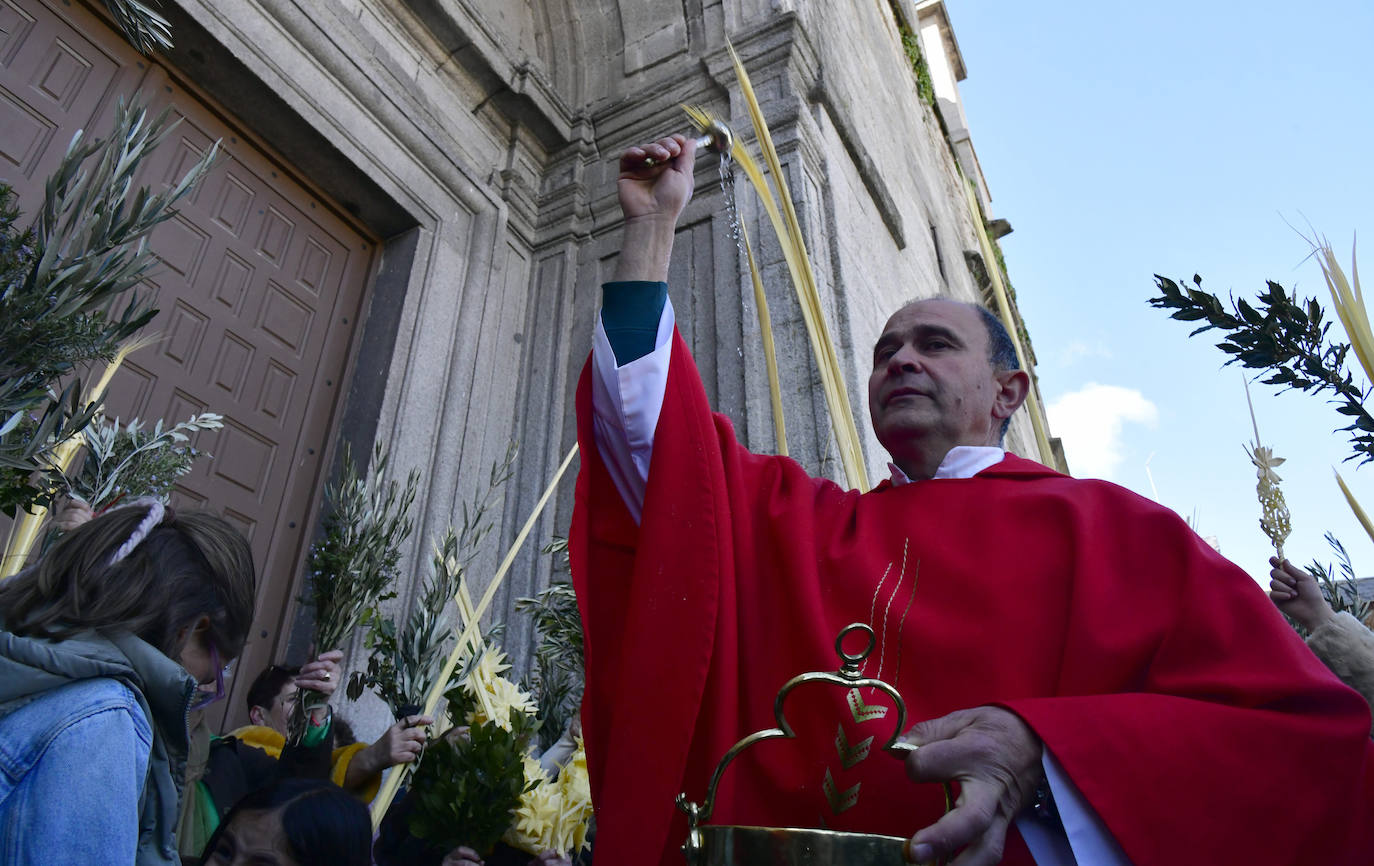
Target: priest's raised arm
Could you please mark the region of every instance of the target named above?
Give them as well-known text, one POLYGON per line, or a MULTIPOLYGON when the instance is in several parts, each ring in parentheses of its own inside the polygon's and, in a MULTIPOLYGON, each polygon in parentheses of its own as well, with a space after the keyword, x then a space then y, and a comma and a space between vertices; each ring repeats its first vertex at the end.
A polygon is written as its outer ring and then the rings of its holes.
MULTIPOLYGON (((665 282, 677 218, 692 194, 692 143, 678 136, 625 152, 618 184, 627 225, 615 280, 607 285, 577 399, 582 450, 570 549, 586 635, 587 683, 583 719, 598 822, 597 854, 608 862, 680 864, 685 821, 672 805, 678 791, 699 800, 719 757, 745 733, 773 726, 772 696, 794 673, 834 668, 833 637, 849 622, 867 622, 878 637, 865 672, 896 685, 917 724, 907 735, 921 746, 905 764, 869 748, 891 734, 893 713, 871 694, 815 695, 795 709, 798 740, 732 765, 719 791, 714 823, 814 826, 909 837, 915 859, 961 853, 958 863, 1369 863, 1374 856, 1369 708, 1314 658, 1250 579, 1209 547, 1170 511, 1105 482, 1075 480, 1001 450, 1002 425, 1023 399, 1026 382, 997 318, 959 302, 937 299, 908 304, 892 316, 874 350, 868 393, 875 432, 894 457, 893 477, 863 496, 808 474, 791 459, 751 454, 738 443, 728 419, 711 412, 689 351, 675 330, 665 282), (945 816, 939 786, 946 779, 959 783, 958 807, 945 816)), ((677 286, 674 291, 718 291, 714 286, 677 286)))

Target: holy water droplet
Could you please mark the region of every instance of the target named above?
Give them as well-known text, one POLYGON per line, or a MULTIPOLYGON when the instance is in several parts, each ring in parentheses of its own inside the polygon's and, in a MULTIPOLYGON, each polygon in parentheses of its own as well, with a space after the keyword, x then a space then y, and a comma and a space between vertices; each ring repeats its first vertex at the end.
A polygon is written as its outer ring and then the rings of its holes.
POLYGON ((742 257, 746 255, 743 246, 741 230, 734 192, 734 176, 728 151, 720 154, 719 172, 729 220, 731 235, 742 257))

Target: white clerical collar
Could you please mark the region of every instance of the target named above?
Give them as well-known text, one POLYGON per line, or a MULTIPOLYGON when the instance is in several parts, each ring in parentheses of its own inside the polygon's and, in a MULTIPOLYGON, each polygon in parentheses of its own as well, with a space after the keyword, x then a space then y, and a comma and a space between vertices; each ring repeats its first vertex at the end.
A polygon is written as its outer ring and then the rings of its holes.
MULTIPOLYGON (((1004 448, 993 446, 954 446, 946 455, 932 477, 936 479, 963 479, 972 477, 978 473, 1002 461, 1005 456, 1004 448)), ((912 481, 895 463, 888 462, 892 486, 901 486, 912 481)))

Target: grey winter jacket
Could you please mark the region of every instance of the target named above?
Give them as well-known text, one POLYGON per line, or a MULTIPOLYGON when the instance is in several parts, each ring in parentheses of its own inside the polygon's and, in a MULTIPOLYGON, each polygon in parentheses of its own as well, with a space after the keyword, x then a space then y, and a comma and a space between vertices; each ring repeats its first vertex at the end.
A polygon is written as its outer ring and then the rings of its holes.
MULTIPOLYGON (((58 703, 57 717, 84 694, 120 692, 119 688, 71 688, 77 684, 119 684, 128 689, 152 731, 138 809, 136 865, 179 864, 175 836, 189 744, 187 714, 198 684, 182 666, 139 638, 126 632, 107 633, 85 632, 63 641, 17 636, 0 627, 0 733, 8 742, 25 735, 54 737, 54 731, 24 730, 20 721, 36 714, 50 718, 55 714, 20 713, 22 709, 43 699, 58 703)), ((99 761, 102 749, 147 747, 142 743, 89 743, 91 761, 99 761)), ((92 792, 80 791, 81 777, 71 778, 73 804, 92 792)), ((43 751, 34 748, 32 758, 34 765, 43 760, 43 751)), ((58 804, 44 803, 42 809, 56 808, 58 804)), ((17 787, 23 780, 9 780, 17 787)))

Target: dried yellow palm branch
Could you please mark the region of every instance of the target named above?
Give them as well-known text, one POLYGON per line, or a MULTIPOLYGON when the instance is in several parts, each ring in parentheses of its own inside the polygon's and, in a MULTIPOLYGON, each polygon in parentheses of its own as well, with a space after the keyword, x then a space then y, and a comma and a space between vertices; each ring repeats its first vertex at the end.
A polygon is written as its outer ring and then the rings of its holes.
POLYGON ((474 698, 476 704, 466 719, 456 720, 473 725, 492 724, 507 731, 513 731, 512 712, 533 719, 537 713, 537 707, 532 696, 503 675, 511 668, 503 651, 492 645, 485 648, 481 655, 476 658, 461 686, 466 693, 474 698))
POLYGON ((1322 239, 1311 243, 1331 294, 1336 311, 1368 380, 1374 383, 1374 338, 1360 286, 1354 249, 1352 247, 1352 265, 1351 278, 1347 278, 1328 242, 1322 239))
MULTIPOLYGON (((1359 281, 1356 254, 1352 243, 1352 266, 1350 278, 1347 278, 1330 245, 1324 238, 1316 241, 1309 239, 1333 299, 1333 304, 1368 381, 1374 383, 1374 338, 1359 281)), ((1338 472, 1335 477, 1346 500, 1371 539, 1374 540, 1374 526, 1338 472)))
POLYGON ((1268 446, 1256 445, 1245 449, 1258 471, 1257 495, 1262 509, 1260 527, 1273 543, 1279 558, 1283 558, 1283 544, 1291 531, 1290 513, 1279 485, 1281 479, 1274 470, 1285 462, 1284 458, 1275 457, 1268 446))
MULTIPOLYGON (((747 73, 732 46, 728 47, 764 162, 776 188, 776 197, 758 165, 742 144, 736 142, 731 154, 755 188, 777 235, 800 306, 820 376, 840 459, 848 484, 860 490, 868 490, 869 484, 862 448, 838 357, 835 351, 796 213, 778 156, 747 73)), ((699 109, 690 109, 687 114, 701 127, 709 126, 711 117, 699 109)), ((775 403, 780 407, 780 394, 775 403)))
POLYGON ((503 839, 511 846, 531 854, 551 850, 570 856, 586 847, 586 834, 593 809, 587 772, 585 751, 579 738, 572 757, 560 770, 556 779, 548 779, 538 761, 527 756, 524 766, 526 781, 532 786, 523 796, 514 816, 514 823, 503 839))
MULTIPOLYGON (((578 451, 576 443, 569 451, 509 548, 476 607, 472 608, 470 598, 464 599, 467 594, 465 586, 461 587, 455 602, 462 608, 466 599, 467 612, 463 617, 462 630, 441 671, 430 690, 421 713, 432 717, 459 662, 468 655, 467 650, 480 644, 480 622, 509 571, 517 554, 578 451)), ((396 794, 404 773, 390 773, 372 803, 371 812, 374 830, 378 829, 396 794)))
MULTIPOLYGON (((770 388, 770 398, 775 434, 776 450, 779 455, 788 456, 788 451, 785 422, 782 405, 779 373, 777 368, 775 342, 772 330, 769 308, 760 272, 753 254, 747 230, 744 225, 736 220, 736 227, 740 234, 740 242, 744 249, 751 278, 759 321, 765 360, 765 366, 770 388)), ((700 107, 684 104, 682 108, 697 129, 704 132, 718 122, 700 107)), ((723 158, 742 155, 754 170, 754 174, 758 173, 747 152, 742 148, 731 147, 729 154, 724 154, 723 158)), ((772 209, 770 216, 776 226, 780 224, 780 218, 771 197, 765 197, 765 206, 772 209)), ((757 188, 762 179, 755 181, 752 175, 750 180, 757 188)))
MULTIPOLYGON (((1023 347, 1011 308, 1009 298, 999 265, 986 229, 986 223, 971 180, 965 179, 965 192, 971 218, 978 236, 980 247, 993 288, 998 310, 998 315, 1007 331, 1011 335, 1021 369, 1031 374, 1027 353, 1023 347)), ((1026 401, 1027 411, 1031 419, 1041 463, 1052 467, 1056 464, 1054 454, 1049 442, 1047 427, 1042 408, 1032 382, 1026 401)))
MULTIPOLYGON (((841 458, 850 486, 866 491, 869 485, 861 445, 840 366, 821 303, 802 233, 781 163, 747 73, 732 45, 727 45, 749 113, 760 150, 773 181, 782 207, 784 232, 778 233, 785 249, 790 249, 789 268, 801 302, 804 319, 821 374, 841 458)), ((759 188, 760 195, 766 197, 764 188, 759 188)))
POLYGON ((1371 539, 1374 540, 1374 524, 1360 505, 1338 471, 1333 470, 1338 484, 1346 500, 1356 517, 1371 539))
MULTIPOLYGON (((458 611, 457 625, 465 634, 467 624, 479 619, 467 587, 466 576, 460 582, 455 599, 458 611)), ((479 632, 474 632, 471 636, 466 654, 466 658, 477 659, 482 658, 487 651, 482 640, 479 632)), ((497 714, 487 699, 487 689, 476 689, 474 695, 481 711, 488 718, 496 718, 497 714)), ((478 665, 473 667, 473 676, 480 676, 482 667, 478 665)))
POLYGON ((781 397, 780 382, 776 360, 776 353, 770 315, 762 279, 754 257, 746 228, 741 224, 739 228, 752 281, 760 327, 767 374, 770 388, 771 405, 775 432, 777 455, 788 456, 787 437, 781 397))
POLYGON ((1285 462, 1284 458, 1276 457, 1270 448, 1261 444, 1257 423, 1248 388, 1248 381, 1243 380, 1252 424, 1255 434, 1255 440, 1252 446, 1244 446, 1247 454, 1257 469, 1257 496, 1261 506, 1260 527, 1273 543, 1278 557, 1283 558, 1283 543, 1291 532, 1291 516, 1279 485, 1282 480, 1275 470, 1285 462))
POLYGON ((103 372, 100 378, 87 395, 87 399, 93 399, 107 390, 114 376, 126 358, 135 352, 160 342, 163 338, 155 335, 135 337, 122 344, 103 372))

